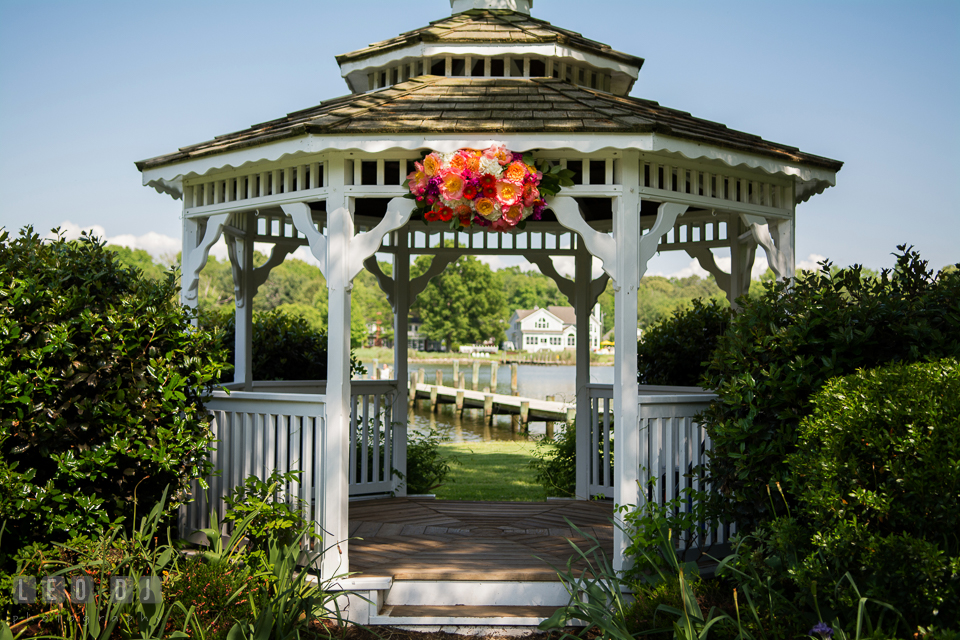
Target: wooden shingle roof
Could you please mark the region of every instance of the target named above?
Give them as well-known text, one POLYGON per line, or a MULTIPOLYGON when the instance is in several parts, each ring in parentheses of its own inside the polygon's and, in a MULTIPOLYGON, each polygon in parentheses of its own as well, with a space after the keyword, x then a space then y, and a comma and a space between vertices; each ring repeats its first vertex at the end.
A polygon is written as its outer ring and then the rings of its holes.
POLYGON ((792 162, 839 171, 843 162, 801 152, 796 148, 767 141, 757 136, 730 129, 721 124, 693 117, 688 113, 664 107, 653 101, 613 95, 551 78, 456 78, 433 76, 421 76, 382 90, 337 98, 242 131, 217 137, 210 141, 182 148, 176 152, 138 162, 137 167, 142 170, 312 134, 336 136, 372 134, 463 133, 599 133, 610 134, 655 133, 734 150, 751 152, 786 162, 792 162))
POLYGON ((546 21, 521 13, 505 10, 472 10, 431 22, 428 26, 401 34, 397 37, 372 44, 365 48, 336 56, 338 64, 353 62, 394 50, 426 43, 504 43, 517 44, 554 43, 567 45, 640 68, 644 59, 617 51, 605 44, 588 39, 579 33, 555 26, 546 21))

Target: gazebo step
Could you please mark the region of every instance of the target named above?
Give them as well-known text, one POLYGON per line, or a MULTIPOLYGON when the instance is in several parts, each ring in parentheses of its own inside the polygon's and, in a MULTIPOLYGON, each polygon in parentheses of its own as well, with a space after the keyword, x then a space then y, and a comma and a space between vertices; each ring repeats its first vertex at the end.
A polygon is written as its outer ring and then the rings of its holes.
POLYGON ((554 574, 554 581, 501 581, 488 579, 484 581, 458 580, 395 580, 385 595, 384 605, 391 606, 516 607, 558 607, 568 603, 569 595, 554 574))
POLYGON ((449 626, 535 626, 552 615, 560 607, 552 606, 523 606, 427 605, 387 605, 379 615, 371 616, 370 623, 376 625, 449 626))

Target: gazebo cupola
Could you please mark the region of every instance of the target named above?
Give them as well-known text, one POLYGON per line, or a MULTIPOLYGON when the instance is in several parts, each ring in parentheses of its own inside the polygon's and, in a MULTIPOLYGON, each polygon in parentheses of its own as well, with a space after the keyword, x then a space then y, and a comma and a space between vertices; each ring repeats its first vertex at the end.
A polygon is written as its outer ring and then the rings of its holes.
POLYGON ((451 0, 453 15, 392 39, 372 44, 366 48, 337 56, 342 75, 353 93, 361 93, 395 85, 421 75, 430 75, 457 78, 520 78, 545 77, 561 79, 572 84, 619 95, 627 95, 635 84, 643 59, 615 51, 608 46, 585 38, 579 33, 556 27, 530 15, 533 0, 451 0))
MULTIPOLYGON (((403 490, 392 470, 406 472, 407 320, 410 304, 428 282, 461 254, 522 256, 550 277, 577 310, 577 497, 606 496, 624 506, 665 496, 637 488, 662 475, 670 492, 683 455, 700 455, 708 444, 683 402, 641 394, 637 384, 637 294, 649 260, 660 251, 682 251, 698 260, 733 301, 747 290, 756 251, 761 248, 777 277, 794 277, 797 205, 833 186, 842 164, 629 95, 644 61, 531 16, 532 0, 451 0, 452 16, 337 58, 351 94, 139 163, 143 184, 183 201, 182 300, 196 306, 199 277, 213 243, 225 237, 233 270, 236 296, 236 368, 232 394, 215 398, 220 477, 212 482, 216 501, 242 479, 241 470, 304 469, 300 495, 310 506, 324 545, 343 554, 324 560, 324 575, 349 570, 348 502, 351 496, 403 490), (541 218, 500 233, 478 224, 454 231, 446 222, 417 220, 403 180, 425 153, 486 149, 496 144, 527 154, 547 170, 558 165, 573 173, 572 184, 548 199, 541 218), (328 284, 328 380, 278 384, 252 379, 252 299, 272 268, 300 246, 309 248, 328 284), (364 268, 374 274, 393 307, 396 381, 350 380, 350 300, 353 278, 364 268), (615 383, 603 389, 589 383, 589 313, 608 281, 615 291, 615 383), (612 422, 597 422, 601 400, 616 423, 616 452, 610 472, 612 422), (433 257, 427 273, 411 279, 410 264, 419 254, 433 257), (266 264, 254 265, 254 242, 273 247, 266 264), (555 257, 574 261, 572 278, 557 272, 555 257), (375 255, 393 258, 392 273, 382 273, 375 255), (729 252, 730 269, 722 269, 714 251, 729 252), (593 258, 602 264, 602 276, 593 278, 593 258)), ((615 563, 620 569, 627 540, 619 530, 615 534, 615 563)), ((200 503, 188 522, 204 527, 209 507, 200 503)))

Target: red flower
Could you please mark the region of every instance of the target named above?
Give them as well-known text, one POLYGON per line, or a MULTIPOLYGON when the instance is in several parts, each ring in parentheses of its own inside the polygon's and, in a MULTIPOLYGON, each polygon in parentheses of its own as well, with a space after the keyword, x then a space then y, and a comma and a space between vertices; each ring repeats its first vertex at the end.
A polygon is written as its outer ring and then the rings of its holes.
POLYGON ((468 184, 463 191, 463 197, 471 200, 475 198, 477 194, 477 190, 472 184, 468 184))
POLYGON ((450 207, 444 206, 439 210, 438 214, 439 220, 444 222, 448 222, 452 219, 453 211, 450 207))
POLYGON ((440 219, 439 212, 433 210, 429 210, 424 213, 424 219, 428 222, 432 222, 440 219))
POLYGON ((484 186, 483 189, 483 196, 489 198, 495 198, 497 194, 495 186, 484 186))
POLYGON ((479 180, 481 187, 494 187, 496 184, 496 177, 491 174, 487 173, 482 175, 479 180))

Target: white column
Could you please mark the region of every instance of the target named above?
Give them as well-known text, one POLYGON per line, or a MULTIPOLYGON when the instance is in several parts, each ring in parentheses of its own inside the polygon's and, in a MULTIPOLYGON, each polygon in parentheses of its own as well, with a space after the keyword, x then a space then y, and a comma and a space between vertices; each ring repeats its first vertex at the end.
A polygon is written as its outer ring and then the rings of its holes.
POLYGON ((327 201, 327 218, 326 275, 328 287, 328 362, 326 394, 326 425, 323 444, 326 486, 323 523, 329 528, 323 545, 330 549, 323 559, 323 578, 332 576, 335 571, 349 570, 348 549, 348 528, 349 482, 347 470, 349 465, 350 373, 351 279, 349 273, 350 257, 349 250, 354 230, 353 220, 344 186, 344 159, 336 156, 330 163, 330 191, 327 201))
POLYGON ((181 279, 181 304, 196 310, 198 306, 198 283, 191 278, 192 274, 187 274, 193 252, 197 249, 201 236, 199 220, 194 218, 187 218, 185 215, 182 219, 181 279))
MULTIPOLYGON (((407 359, 408 345, 408 321, 410 301, 409 291, 410 287, 409 248, 407 242, 407 232, 404 227, 395 232, 398 239, 394 256, 393 275, 395 291, 394 322, 395 377, 398 385, 398 394, 394 408, 394 419, 400 426, 393 432, 393 465, 405 478, 407 471, 406 457, 407 441, 407 405, 409 376, 407 359)), ((400 483, 394 478, 396 496, 406 495, 407 486, 405 480, 400 483)))
MULTIPOLYGON (((616 441, 616 454, 614 458, 614 503, 620 505, 640 505, 640 495, 637 483, 639 476, 639 421, 637 367, 637 293, 640 275, 639 252, 640 236, 639 160, 637 152, 626 152, 621 163, 624 194, 614 199, 613 223, 616 254, 614 280, 615 302, 615 346, 614 397, 616 441)), ((619 527, 614 527, 614 570, 624 569, 624 552, 630 540, 619 527)))
POLYGON ((590 464, 594 454, 590 446, 590 419, 591 412, 589 395, 587 387, 590 381, 590 330, 592 257, 578 237, 578 245, 575 257, 575 283, 574 281, 576 324, 576 367, 577 439, 576 497, 580 499, 589 499, 590 464))
POLYGON ((234 220, 238 229, 244 232, 243 237, 235 238, 235 247, 230 253, 233 270, 235 291, 235 338, 234 383, 242 385, 243 389, 250 390, 253 382, 252 363, 253 334, 252 319, 252 298, 255 292, 253 280, 253 240, 256 230, 254 212, 234 214, 234 220))

